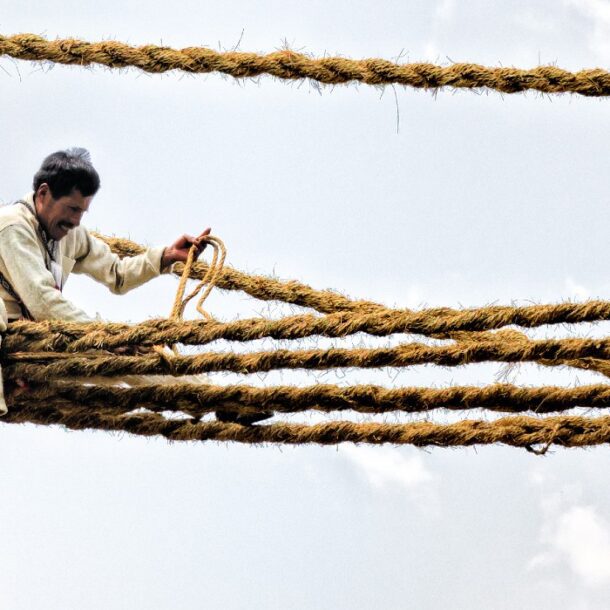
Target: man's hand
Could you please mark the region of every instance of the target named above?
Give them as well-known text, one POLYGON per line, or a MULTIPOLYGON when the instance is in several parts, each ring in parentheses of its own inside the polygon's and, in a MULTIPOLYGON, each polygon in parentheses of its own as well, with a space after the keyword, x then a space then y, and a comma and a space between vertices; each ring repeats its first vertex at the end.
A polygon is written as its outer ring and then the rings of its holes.
POLYGON ((183 235, 173 244, 165 249, 162 256, 161 265, 162 269, 176 262, 186 262, 190 248, 195 244, 197 247, 196 258, 202 253, 206 246, 205 238, 210 234, 212 228, 206 228, 197 238, 189 235, 183 235))

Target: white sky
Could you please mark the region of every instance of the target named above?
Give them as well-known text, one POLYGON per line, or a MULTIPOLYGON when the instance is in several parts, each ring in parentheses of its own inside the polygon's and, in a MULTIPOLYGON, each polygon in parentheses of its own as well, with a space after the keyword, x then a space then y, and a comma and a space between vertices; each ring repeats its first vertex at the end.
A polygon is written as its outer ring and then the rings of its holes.
MULTIPOLYGON (((14 200, 29 190, 32 177, 46 153, 68 146, 87 146, 103 181, 86 222, 89 227, 152 244, 169 244, 184 231, 195 233, 209 225, 227 244, 231 265, 398 306, 544 302, 609 296, 607 247, 610 114, 607 100, 447 91, 438 94, 357 86, 324 88, 263 78, 241 83, 220 76, 144 75, 136 72, 42 66, 0 58, 0 203, 14 200)), ((230 608, 492 608, 605 609, 610 595, 610 504, 607 469, 609 449, 551 451, 544 459, 503 447, 450 450, 352 446, 279 448, 213 444, 169 444, 164 440, 2 425, 0 432, 0 599, 6 609, 230 608)), ((180 46, 205 45, 230 49, 242 35, 241 50, 268 52, 284 44, 307 52, 438 61, 463 61, 527 67, 550 62, 571 70, 610 66, 610 4, 609 0, 425 2, 270 1, 248 2, 30 1, 26 4, 0 0, 0 33, 7 35, 22 32, 180 46)), ((108 319, 136 321, 169 313, 177 281, 164 277, 124 297, 113 297, 86 278, 71 277, 66 294, 81 306, 108 319)), ((328 375, 324 380, 342 384, 372 381, 388 385, 491 383, 504 368, 489 365, 451 370, 416 367, 393 378, 393 372, 353 371, 328 375)), ((209 300, 209 310, 220 319, 281 314, 287 309, 216 291, 209 300)), ((509 375, 521 384, 591 382, 595 377, 523 366, 509 375)), ((314 383, 315 374, 275 373, 248 383, 314 383)), ((559 330, 559 335, 607 334, 607 325, 559 330)))

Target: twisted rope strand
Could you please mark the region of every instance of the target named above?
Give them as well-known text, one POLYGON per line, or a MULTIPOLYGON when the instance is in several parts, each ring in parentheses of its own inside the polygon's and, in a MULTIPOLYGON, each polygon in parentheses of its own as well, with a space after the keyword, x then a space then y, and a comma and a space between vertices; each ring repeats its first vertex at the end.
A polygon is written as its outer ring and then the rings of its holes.
POLYGON ((506 384, 495 384, 483 387, 469 386, 456 386, 444 388, 403 387, 390 389, 373 385, 359 385, 344 387, 320 384, 304 387, 285 386, 259 387, 244 385, 223 386, 203 384, 150 384, 134 388, 102 385, 85 385, 67 382, 50 382, 40 386, 33 386, 27 394, 10 396, 7 401, 8 406, 52 405, 56 402, 68 401, 92 409, 104 408, 122 412, 142 408, 158 411, 173 411, 182 412, 198 418, 228 404, 233 404, 281 413, 297 413, 311 409, 326 412, 348 410, 369 414, 399 411, 410 413, 427 412, 437 409, 460 411, 475 409, 485 409, 496 412, 519 413, 528 411, 543 414, 561 411, 576 407, 605 408, 610 407, 610 386, 599 384, 569 388, 552 386, 527 388, 506 384))
MULTIPOLYGON (((217 279, 217 287, 224 290, 238 290, 243 291, 255 298, 266 301, 275 300, 304 307, 312 308, 321 313, 331 313, 339 311, 376 311, 386 309, 383 305, 366 301, 354 301, 334 291, 317 291, 306 285, 295 280, 287 281, 276 280, 265 276, 251 275, 226 267, 217 279)), ((108 244, 112 251, 121 257, 138 255, 145 251, 144 247, 132 241, 120 238, 104 236, 98 233, 91 234, 108 244)), ((208 265, 204 262, 194 262, 188 275, 192 279, 202 280, 208 270, 208 265)), ((176 263, 174 267, 174 273, 181 276, 184 271, 183 263, 176 263)))
POLYGON ((541 443, 545 449, 552 445, 567 447, 584 447, 610 443, 610 416, 591 418, 575 416, 564 416, 541 419, 517 416, 504 418, 491 422, 467 420, 452 424, 436 424, 428 422, 418 422, 405 424, 359 423, 340 421, 310 425, 279 423, 268 425, 245 426, 231 423, 167 419, 156 413, 133 413, 122 415, 110 414, 102 411, 94 412, 86 408, 57 408, 50 406, 40 408, 24 406, 13 408, 2 420, 7 423, 33 423, 42 425, 59 424, 71 430, 91 430, 122 431, 141 436, 161 436, 174 441, 230 441, 244 443, 260 443, 296 444, 313 443, 323 445, 345 442, 443 447, 494 444, 498 443, 516 447, 530 448, 541 443))
POLYGON ((30 322, 20 321, 10 324, 3 346, 5 352, 31 351, 85 351, 93 349, 113 349, 120 346, 174 344, 203 345, 220 339, 243 342, 266 338, 294 340, 314 336, 337 338, 364 332, 374 336, 386 336, 398 333, 409 333, 433 336, 449 336, 458 331, 478 332, 510 325, 533 327, 549 324, 586 322, 610 320, 610 301, 590 301, 585 303, 566 303, 522 307, 494 306, 468 310, 451 310, 454 314, 439 317, 434 309, 416 312, 396 310, 377 313, 361 313, 341 312, 321 317, 309 314, 288 317, 278 320, 255 318, 225 323, 214 321, 186 321, 150 320, 134 325, 122 323, 75 323, 59 321, 30 322))
POLYGON ((601 69, 584 70, 574 73, 552 66, 542 66, 528 70, 504 67, 492 68, 475 64, 461 63, 443 67, 427 63, 399 64, 376 58, 356 60, 339 57, 312 58, 290 50, 283 50, 263 55, 233 51, 221 52, 202 47, 192 47, 180 49, 150 45, 136 47, 114 41, 96 42, 92 43, 74 39, 61 39, 50 41, 32 34, 19 34, 11 36, 0 36, 0 54, 23 60, 42 60, 71 65, 101 64, 112 68, 136 67, 146 72, 157 73, 175 70, 197 73, 218 72, 238 78, 255 77, 264 74, 288 80, 307 78, 326 84, 360 82, 373 85, 396 84, 425 89, 444 87, 463 88, 487 88, 506 93, 534 90, 547 93, 571 92, 587 96, 610 96, 610 73, 601 69))
MULTIPOLYGON (((420 322, 420 328, 415 327, 407 332, 432 336, 464 331, 478 331, 494 329, 511 324, 526 327, 533 327, 549 324, 587 322, 610 319, 610 301, 590 301, 586 303, 564 303, 556 305, 538 305, 522 307, 495 306, 458 310, 446 307, 423 310, 417 313, 422 316, 433 318, 453 318, 466 312, 476 318, 448 330, 444 326, 427 328, 424 322, 420 322)), ((328 290, 320 291, 294 280, 284 281, 264 276, 251 275, 225 267, 217 282, 217 288, 224 290, 240 290, 254 298, 265 301, 277 301, 314 309, 323 315, 341 312, 391 314, 413 312, 405 309, 392 309, 375 302, 351 299, 336 292, 328 290)), ((114 253, 122 257, 143 253, 145 248, 133 241, 94 233, 96 237, 106 242, 114 253)), ((193 279, 202 279, 207 272, 207 264, 195 262, 189 275, 193 279)), ((175 273, 180 276, 184 268, 179 262, 175 267, 175 273)))
POLYGON ((386 367, 401 367, 425 364, 456 366, 489 361, 500 362, 535 362, 555 366, 569 363, 584 368, 576 359, 595 358, 604 362, 610 359, 610 339, 512 340, 501 331, 483 341, 460 342, 454 345, 433 346, 417 343, 408 343, 389 348, 363 349, 345 349, 341 348, 298 350, 281 349, 243 354, 211 352, 186 356, 177 354, 169 359, 158 353, 138 356, 119 356, 111 354, 81 353, 73 357, 63 352, 6 353, 4 371, 7 378, 20 378, 41 382, 52 378, 133 375, 155 375, 159 374, 186 375, 225 371, 246 374, 282 369, 327 369, 343 367, 373 368, 386 367))

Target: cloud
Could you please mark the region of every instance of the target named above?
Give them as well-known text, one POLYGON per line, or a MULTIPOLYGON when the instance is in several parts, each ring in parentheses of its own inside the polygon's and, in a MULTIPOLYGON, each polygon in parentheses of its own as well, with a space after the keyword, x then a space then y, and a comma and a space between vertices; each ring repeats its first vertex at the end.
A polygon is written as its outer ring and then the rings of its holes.
POLYGON ((557 502, 553 502, 545 510, 547 521, 543 528, 542 538, 547 548, 533 557, 528 563, 528 570, 548 569, 561 564, 567 565, 574 574, 579 577, 584 585, 591 587, 610 585, 610 524, 590 505, 576 505, 560 510, 557 502))
POLYGON ((610 584, 610 524, 598 514, 592 506, 575 506, 561 515, 558 522, 553 543, 558 552, 567 560, 573 570, 587 585, 594 586, 610 584))
POLYGON ((426 467, 420 455, 405 456, 400 450, 386 447, 378 447, 358 446, 347 444, 342 449, 342 453, 355 465, 360 469, 372 486, 376 488, 393 487, 399 486, 407 490, 412 490, 433 480, 434 476, 426 467))
POLYGON ((583 16, 591 21, 592 29, 588 39, 588 47, 603 61, 610 61, 610 0, 565 0, 567 6, 572 7, 583 16))

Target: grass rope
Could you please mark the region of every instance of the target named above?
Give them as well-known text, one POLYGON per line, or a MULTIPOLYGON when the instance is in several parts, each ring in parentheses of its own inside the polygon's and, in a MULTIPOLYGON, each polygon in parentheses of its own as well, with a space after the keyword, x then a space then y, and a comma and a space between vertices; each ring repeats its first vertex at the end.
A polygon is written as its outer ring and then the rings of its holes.
POLYGON ((610 339, 578 339, 512 340, 512 333, 500 332, 487 335, 483 341, 459 342, 453 345, 431 346, 419 343, 407 343, 387 348, 357 349, 334 348, 324 349, 294 350, 280 349, 242 354, 229 352, 210 352, 193 355, 176 354, 169 358, 160 353, 134 356, 80 352, 73 354, 62 352, 19 352, 6 354, 3 368, 6 378, 20 378, 41 382, 51 378, 78 376, 82 377, 134 375, 189 375, 214 372, 229 372, 247 374, 283 369, 324 370, 351 367, 361 368, 402 367, 425 364, 456 366, 486 362, 538 362, 548 366, 569 365, 593 369, 592 359, 603 361, 610 360, 610 339), (588 367, 578 361, 587 358, 588 367))
POLYGON ((228 322, 192 320, 178 322, 162 319, 152 319, 137 324, 117 323, 79 323, 59 321, 28 322, 18 321, 10 324, 2 348, 6 352, 33 351, 65 351, 76 352, 94 349, 113 349, 120 346, 170 344, 203 345, 220 340, 245 342, 267 338, 282 340, 292 340, 315 336, 339 338, 361 333, 377 336, 387 336, 398 333, 406 333, 450 337, 457 332, 477 332, 513 325, 529 328, 552 324, 561 324, 610 320, 610 301, 589 301, 584 303, 566 303, 520 307, 492 306, 466 310, 453 310, 452 315, 438 316, 435 309, 417 311, 399 310, 376 313, 362 313, 340 312, 322 317, 310 314, 290 316, 277 320, 254 318, 228 322))
POLYGON ((49 61, 62 64, 84 66, 95 64, 115 68, 135 67, 150 73, 162 73, 173 69, 197 74, 217 72, 239 78, 245 78, 268 74, 280 79, 310 79, 320 83, 333 85, 354 82, 376 85, 394 84, 426 89, 435 89, 443 87, 462 88, 485 88, 507 93, 513 93, 531 90, 547 93, 575 93, 586 96, 610 96, 610 73, 602 69, 589 69, 573 73, 554 66, 541 66, 531 69, 521 69, 509 67, 487 67, 470 63, 456 63, 446 67, 427 63, 413 63, 401 64, 378 58, 356 60, 342 57, 313 58, 290 50, 280 50, 266 55, 236 51, 220 52, 206 47, 191 47, 180 49, 154 45, 133 46, 116 41, 88 42, 71 38, 51 40, 32 34, 24 33, 11 36, 0 36, 0 54, 22 60, 49 61))
POLYGON ((552 445, 567 447, 586 447, 610 443, 610 417, 557 416, 543 419, 519 416, 506 417, 491 422, 467 420, 452 424, 437 424, 429 422, 417 422, 402 424, 374 423, 358 423, 339 421, 311 425, 283 423, 265 425, 247 426, 231 423, 168 419, 157 413, 139 413, 117 414, 80 407, 72 408, 49 405, 41 408, 29 406, 14 406, 3 419, 6 423, 32 423, 42 425, 59 424, 70 430, 98 430, 124 432, 141 436, 161 436, 173 441, 228 441, 246 443, 304 444, 309 443, 324 445, 352 442, 356 443, 451 447, 494 444, 498 443, 544 453, 552 445), (542 445, 540 450, 532 449, 536 445, 542 445))
POLYGON ((305 387, 283 386, 257 387, 248 385, 176 384, 150 384, 133 388, 107 385, 88 385, 66 382, 52 382, 33 386, 27 394, 9 397, 8 406, 28 404, 43 406, 68 401, 94 410, 100 408, 121 412, 144 408, 152 410, 181 412, 197 418, 213 412, 229 403, 286 414, 303 412, 309 410, 328 412, 349 410, 366 414, 398 412, 411 413, 425 413, 440 409, 455 411, 485 409, 493 412, 512 413, 530 412, 543 414, 563 411, 578 407, 597 408, 610 408, 610 384, 600 384, 572 387, 547 386, 537 387, 521 387, 508 384, 494 384, 482 387, 474 386, 454 386, 443 388, 404 387, 398 388, 387 388, 375 385, 355 385, 342 387, 331 384, 317 384, 305 387))

